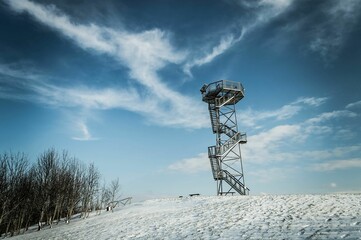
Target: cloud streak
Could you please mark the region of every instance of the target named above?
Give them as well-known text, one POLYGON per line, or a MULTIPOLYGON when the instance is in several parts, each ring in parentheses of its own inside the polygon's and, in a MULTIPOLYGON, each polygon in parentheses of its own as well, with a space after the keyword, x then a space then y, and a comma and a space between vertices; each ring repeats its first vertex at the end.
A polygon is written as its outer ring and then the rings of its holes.
POLYGON ((241 29, 239 34, 228 33, 223 37, 219 41, 218 45, 213 46, 208 52, 206 51, 200 56, 196 56, 192 59, 188 61, 184 64, 183 70, 188 76, 192 76, 191 69, 195 67, 200 67, 211 62, 219 56, 223 54, 233 47, 242 40, 247 33, 251 32, 264 24, 268 22, 282 13, 292 4, 293 0, 281 0, 273 1, 269 0, 255 1, 250 1, 238 0, 233 2, 239 6, 244 7, 251 11, 257 8, 257 10, 251 20, 245 21, 241 21, 237 27, 237 29, 241 29))
POLYGON ((87 125, 86 126, 85 122, 82 121, 78 123, 78 126, 82 136, 80 137, 74 137, 71 139, 78 141, 89 141, 98 140, 98 138, 96 138, 92 137, 92 136, 89 131, 87 125))
POLYGON ((138 89, 134 88, 126 89, 106 89, 96 90, 79 87, 69 88, 64 88, 48 84, 35 84, 32 88, 36 93, 41 94, 40 100, 53 105, 70 106, 74 105, 104 109, 115 108, 120 108, 141 113, 154 124, 190 128, 201 128, 208 125, 206 110, 199 102, 172 89, 162 82, 157 72, 169 63, 180 64, 185 58, 185 53, 176 51, 171 44, 167 33, 158 29, 154 29, 137 33, 103 27, 91 23, 87 25, 73 22, 69 17, 62 13, 53 5, 45 6, 26 0, 18 1, 6 1, 11 9, 19 13, 26 12, 39 22, 53 29, 60 34, 66 37, 85 50, 110 56, 129 69, 129 76, 141 85, 142 97, 138 89))
POLYGON ((192 76, 191 71, 192 67, 198 67, 211 62, 217 57, 221 55, 238 42, 243 38, 244 33, 243 30, 241 34, 239 37, 235 38, 233 34, 230 34, 222 38, 221 37, 220 43, 216 46, 214 46, 210 52, 205 54, 204 56, 194 59, 191 61, 186 63, 183 68, 183 71, 190 76, 192 76))
POLYGON ((349 109, 355 108, 355 109, 357 108, 361 108, 361 99, 360 101, 354 102, 346 105, 346 108, 349 109))

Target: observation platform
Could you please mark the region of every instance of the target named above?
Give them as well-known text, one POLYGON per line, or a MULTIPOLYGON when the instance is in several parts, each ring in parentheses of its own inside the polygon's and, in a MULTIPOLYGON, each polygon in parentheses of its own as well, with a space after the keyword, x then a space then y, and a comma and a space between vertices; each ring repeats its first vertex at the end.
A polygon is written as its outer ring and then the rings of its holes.
POLYGON ((200 90, 202 94, 202 101, 203 101, 210 104, 215 104, 219 106, 226 105, 236 104, 239 101, 244 97, 244 89, 243 85, 239 82, 237 82, 226 80, 219 80, 221 81, 214 82, 210 84, 204 84, 200 90))

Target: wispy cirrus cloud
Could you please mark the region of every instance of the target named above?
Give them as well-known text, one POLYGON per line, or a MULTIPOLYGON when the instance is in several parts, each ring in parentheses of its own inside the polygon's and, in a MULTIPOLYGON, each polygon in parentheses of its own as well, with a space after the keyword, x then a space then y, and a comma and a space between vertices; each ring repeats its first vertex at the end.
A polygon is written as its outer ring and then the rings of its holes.
MULTIPOLYGON (((186 62, 183 67, 183 71, 190 76, 192 76, 191 69, 195 67, 200 67, 206 64, 211 62, 219 56, 223 54, 240 42, 248 32, 251 32, 266 23, 270 21, 282 13, 292 4, 293 0, 281 0, 273 1, 269 0, 255 1, 236 0, 234 1, 229 1, 236 5, 241 6, 251 12, 252 12, 250 19, 242 19, 236 28, 240 29, 240 33, 236 34, 231 32, 225 34, 225 36, 220 38, 219 43, 209 48, 199 55, 195 56, 186 62)), ((232 30, 234 27, 232 25, 232 30)))
POLYGON ((159 76, 157 72, 169 63, 180 63, 185 60, 186 53, 176 50, 171 43, 167 32, 156 29, 136 33, 121 29, 114 29, 105 27, 92 23, 86 24, 76 23, 53 5, 43 5, 26 0, 6 1, 11 9, 19 13, 26 12, 37 21, 67 38, 81 48, 87 51, 108 55, 129 69, 129 76, 139 84, 139 88, 105 89, 91 89, 79 86, 67 88, 45 83, 36 83, 31 86, 32 90, 40 95, 37 100, 53 105, 68 106, 74 105, 104 109, 113 108, 119 108, 143 114, 149 121, 159 125, 175 126, 189 128, 200 128, 205 126, 208 122, 206 111, 199 102, 168 87, 159 76))
POLYGON ((283 13, 293 4, 294 0, 261 0, 257 1, 251 0, 234 0, 229 2, 237 5, 248 12, 251 12, 250 19, 247 21, 245 26, 249 29, 258 27, 266 23, 283 13))
POLYGON ((312 39, 310 42, 310 49, 315 52, 319 53, 326 63, 334 60, 337 56, 344 43, 348 38, 349 33, 352 31, 360 15, 361 6, 361 2, 357 0, 353 0, 341 1, 333 0, 331 1, 327 1, 324 5, 322 11, 324 15, 324 21, 319 24, 314 26, 311 32, 312 39))
POLYGON ((99 138, 97 138, 93 137, 89 131, 87 126, 85 122, 81 121, 77 123, 78 126, 77 126, 81 135, 76 137, 72 137, 73 140, 80 141, 90 141, 99 140, 99 138))
POLYGON ((323 97, 319 98, 313 97, 301 97, 291 104, 297 104, 302 103, 311 106, 317 107, 325 103, 328 99, 329 98, 323 97))
POLYGON ((223 54, 225 52, 235 44, 241 40, 244 34, 243 30, 240 36, 236 38, 233 34, 230 34, 222 38, 221 39, 219 44, 213 47, 211 51, 209 53, 205 53, 205 55, 198 58, 196 58, 185 64, 183 68, 183 71, 190 76, 192 76, 191 71, 192 67, 198 67, 211 62, 218 56, 223 54))
POLYGON ((346 108, 349 109, 357 108, 361 108, 361 99, 360 101, 354 102, 346 105, 346 108))
POLYGON ((76 86, 70 87, 58 86, 47 82, 45 76, 37 75, 33 78, 24 80, 23 71, 17 73, 16 70, 1 72, 0 66, 0 82, 4 83, 3 89, 0 89, 0 98, 33 102, 57 108, 77 108, 91 110, 100 110, 121 109, 137 113, 143 116, 150 122, 157 125, 170 126, 181 126, 187 128, 201 128, 209 125, 209 121, 206 113, 204 116, 184 114, 189 111, 194 111, 198 114, 202 115, 206 109, 201 111, 192 99, 179 99, 176 108, 169 107, 151 94, 140 94, 138 90, 134 88, 121 88, 117 87, 109 88, 92 88, 84 86, 76 86), (11 77, 11 86, 5 86, 9 81, 9 77, 11 77))
POLYGON ((286 14, 284 21, 279 23, 276 27, 277 28, 275 36, 269 39, 269 44, 277 47, 277 49, 283 48, 286 43, 296 35, 296 39, 305 38, 304 43, 306 44, 301 48, 319 55, 327 66, 332 63, 339 55, 344 45, 348 40, 350 35, 355 29, 359 21, 361 10, 361 2, 357 0, 347 0, 343 1, 335 0, 318 1, 313 4, 311 8, 307 8, 311 5, 306 1, 274 0, 253 1, 245 0, 235 0, 230 2, 234 2, 249 13, 250 12, 251 17, 245 21, 242 17, 241 21, 244 27, 247 27, 248 33, 270 22, 283 14, 286 14), (307 9, 307 14, 300 13, 294 14, 297 9, 307 9))

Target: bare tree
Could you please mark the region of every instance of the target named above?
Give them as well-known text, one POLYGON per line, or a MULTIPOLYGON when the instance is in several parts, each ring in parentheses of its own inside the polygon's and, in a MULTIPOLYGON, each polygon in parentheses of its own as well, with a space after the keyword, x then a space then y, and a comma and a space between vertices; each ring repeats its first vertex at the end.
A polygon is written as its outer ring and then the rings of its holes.
POLYGON ((37 165, 35 169, 36 173, 37 197, 37 205, 35 206, 38 210, 39 214, 39 230, 41 229, 42 223, 45 217, 47 222, 49 222, 51 215, 51 208, 53 207, 54 199, 56 196, 56 180, 59 168, 59 156, 55 149, 50 149, 41 154, 38 158, 37 165))
POLYGON ((74 158, 71 162, 69 166, 69 186, 66 191, 67 196, 65 206, 66 204, 66 221, 69 222, 72 215, 74 214, 76 206, 77 206, 81 203, 82 199, 83 180, 85 175, 85 169, 84 165, 79 162, 74 158))
POLYGON ((120 189, 119 178, 116 179, 111 181, 108 192, 109 192, 110 206, 113 209, 117 204, 116 200, 121 196, 119 196, 120 192, 120 189))
POLYGON ((4 233, 6 234, 10 231, 12 235, 18 232, 21 226, 26 214, 21 208, 26 200, 26 196, 23 187, 27 179, 28 163, 27 156, 23 153, 12 154, 11 152, 0 155, 0 168, 1 166, 0 175, 0 218, 0 233, 6 232, 4 233))
POLYGON ((82 206, 83 210, 83 218, 89 217, 88 216, 90 211, 91 211, 95 204, 94 203, 94 197, 95 197, 98 190, 100 175, 100 174, 96 168, 95 169, 94 163, 92 163, 87 167, 87 172, 83 179, 83 192, 82 190, 83 196, 83 202, 82 206))
MULTIPOLYGON (((99 191, 99 184, 100 174, 93 163, 87 167, 82 163, 73 157, 69 157, 68 152, 64 151, 61 156, 55 149, 51 148, 40 154, 35 163, 30 167, 27 156, 22 153, 6 153, 0 154, 0 236, 11 234, 9 235, 19 234, 21 229, 27 230, 29 225, 39 222, 39 231, 44 221, 51 225, 55 221, 59 222, 62 217, 66 217, 67 222, 75 212, 83 212, 84 217, 88 216, 89 211, 95 208, 101 208, 104 202, 109 202, 108 190, 104 186, 102 191, 99 191)), ((113 200, 116 195, 119 187, 119 182, 113 182, 111 187, 113 195, 113 200)))

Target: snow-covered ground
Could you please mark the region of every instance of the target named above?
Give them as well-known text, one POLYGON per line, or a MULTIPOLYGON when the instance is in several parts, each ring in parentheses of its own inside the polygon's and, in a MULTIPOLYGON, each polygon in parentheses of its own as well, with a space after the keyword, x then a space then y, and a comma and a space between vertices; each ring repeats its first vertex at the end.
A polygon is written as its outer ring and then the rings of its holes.
POLYGON ((330 195, 293 195, 239 196, 205 197, 191 197, 150 200, 118 208, 113 212, 104 212, 98 216, 91 215, 88 219, 79 219, 67 224, 56 225, 51 229, 46 227, 38 232, 33 232, 11 238, 12 239, 138 239, 361 239, 361 194, 334 194, 330 195))

